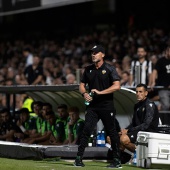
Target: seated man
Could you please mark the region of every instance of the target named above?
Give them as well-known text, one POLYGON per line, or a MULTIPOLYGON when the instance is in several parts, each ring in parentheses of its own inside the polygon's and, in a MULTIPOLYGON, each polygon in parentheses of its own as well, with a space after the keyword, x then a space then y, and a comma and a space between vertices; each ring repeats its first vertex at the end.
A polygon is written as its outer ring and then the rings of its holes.
POLYGON ((120 142, 121 146, 120 146, 122 150, 126 149, 132 152, 134 152, 136 148, 135 141, 136 143, 137 134, 139 131, 156 132, 158 126, 159 120, 159 113, 157 107, 154 102, 150 101, 147 97, 148 94, 147 87, 145 84, 138 84, 136 87, 136 92, 137 102, 134 107, 134 112, 132 120, 132 122, 127 128, 123 129, 121 129, 120 136, 120 142))
POLYGON ((68 111, 70 120, 68 123, 68 139, 66 139, 64 143, 66 144, 70 143, 68 144, 77 144, 77 146, 80 142, 80 136, 81 136, 84 125, 84 120, 79 117, 79 108, 75 106, 71 107, 70 107, 68 111))
POLYGON ((0 110, 0 114, 1 120, 2 121, 0 127, 0 140, 7 141, 12 141, 13 143, 14 139, 14 133, 16 132, 17 128, 17 127, 13 120, 12 119, 12 118, 8 109, 7 108, 3 108, 0 110))
POLYGON ((42 104, 42 116, 45 120, 46 118, 46 113, 49 112, 53 111, 53 108, 51 104, 47 102, 46 102, 42 104))
POLYGON ((29 136, 29 138, 24 139, 23 143, 34 144, 40 144, 44 142, 49 140, 51 135, 51 131, 50 130, 48 125, 47 127, 47 122, 45 118, 46 117, 43 117, 42 113, 42 109, 43 103, 39 101, 35 101, 33 104, 33 108, 34 114, 35 112, 37 116, 36 119, 36 133, 29 136))
POLYGON ((57 117, 53 111, 48 111, 50 112, 46 112, 46 118, 48 125, 49 123, 51 134, 50 139, 44 143, 42 144, 51 145, 62 145, 65 138, 65 130, 63 121, 62 121, 57 117))
POLYGON ((17 120, 17 125, 19 129, 14 135, 14 136, 19 143, 19 141, 21 142, 25 139, 36 133, 36 118, 31 116, 30 117, 30 113, 28 109, 29 108, 23 108, 19 110, 20 114, 20 117, 18 121, 17 120))
POLYGON ((57 111, 57 116, 59 119, 60 120, 64 123, 65 135, 64 141, 65 140, 68 138, 68 127, 67 126, 70 119, 69 116, 68 112, 68 108, 66 104, 60 104, 59 106, 58 104, 57 111))

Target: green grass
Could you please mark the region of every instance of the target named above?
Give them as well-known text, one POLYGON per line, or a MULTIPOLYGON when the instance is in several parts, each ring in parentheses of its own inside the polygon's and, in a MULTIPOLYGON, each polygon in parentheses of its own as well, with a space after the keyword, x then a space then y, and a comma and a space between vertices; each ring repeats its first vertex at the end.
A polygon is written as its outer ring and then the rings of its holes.
MULTIPOLYGON (((0 169, 3 170, 74 170, 78 168, 73 166, 73 161, 68 161, 56 159, 55 158, 42 160, 43 161, 31 160, 23 160, 4 158, 0 158, 0 169)), ((101 161, 84 161, 85 165, 85 167, 81 168, 80 166, 80 168, 84 170, 99 170, 106 169, 106 165, 108 165, 108 163, 101 161)), ((123 165, 123 166, 122 170, 142 170, 144 169, 140 168, 130 165, 123 165)))

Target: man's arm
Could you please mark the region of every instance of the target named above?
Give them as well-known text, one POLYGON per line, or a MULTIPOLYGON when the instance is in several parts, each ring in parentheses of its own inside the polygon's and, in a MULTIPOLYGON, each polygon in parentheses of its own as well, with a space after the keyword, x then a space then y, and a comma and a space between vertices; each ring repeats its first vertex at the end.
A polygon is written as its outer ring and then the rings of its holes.
POLYGON ((82 95, 86 101, 91 101, 92 99, 92 98, 86 90, 85 85, 87 84, 83 83, 80 83, 79 87, 79 91, 82 95))
POLYGON ((33 85, 37 85, 39 82, 40 84, 43 79, 43 76, 41 75, 39 75, 34 81, 32 84, 33 85))
POLYGON ((130 85, 131 87, 134 81, 134 75, 133 77, 134 72, 135 71, 133 71, 135 66, 134 65, 134 61, 133 60, 131 64, 130 75, 129 80, 130 78, 129 82, 130 80, 130 85))
POLYGON ((153 74, 152 73, 148 75, 148 86, 151 86, 152 84, 152 78, 153 74))
MULTIPOLYGON (((148 82, 147 86, 151 86, 152 82, 152 73, 153 69, 152 68, 152 63, 153 62, 149 61, 148 68, 148 82)), ((147 62, 148 62, 148 61, 147 60, 147 62)))
POLYGON ((98 89, 93 89, 90 91, 97 93, 99 95, 112 93, 118 90, 120 90, 121 85, 120 87, 120 81, 115 81, 114 80, 113 85, 106 89, 101 91, 96 90, 98 89))
MULTIPOLYGON (((79 86, 79 91, 82 95, 86 93, 86 89, 85 86, 86 84, 81 82, 79 86)), ((87 91, 87 93, 88 93, 88 92, 87 91)))
POLYGON ((13 137, 15 132, 15 130, 9 130, 11 131, 7 131, 7 133, 3 135, 0 135, 0 139, 9 141, 13 141, 13 137))
POLYGON ((42 135, 42 136, 30 139, 28 143, 31 144, 43 142, 47 140, 50 140, 51 133, 52 132, 48 131, 46 132, 42 135))
POLYGON ((131 87, 133 83, 133 74, 130 74, 130 78, 129 76, 130 82, 131 87))
POLYGON ((157 70, 155 68, 152 73, 152 78, 151 87, 154 87, 156 84, 157 74, 157 70))
POLYGON ((29 84, 24 74, 21 74, 21 80, 19 81, 23 82, 20 84, 24 83, 22 84, 27 85, 29 84))

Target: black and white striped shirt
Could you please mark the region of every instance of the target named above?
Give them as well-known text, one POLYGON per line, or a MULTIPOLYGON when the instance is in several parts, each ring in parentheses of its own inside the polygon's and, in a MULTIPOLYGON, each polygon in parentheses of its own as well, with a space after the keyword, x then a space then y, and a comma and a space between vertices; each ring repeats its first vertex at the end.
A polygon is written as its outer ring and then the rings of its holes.
POLYGON ((148 60, 146 60, 142 63, 141 63, 138 61, 132 61, 131 64, 131 69, 130 74, 134 75, 133 76, 133 79, 134 85, 137 85, 137 83, 142 83, 148 85, 149 77, 149 76, 152 72, 152 62, 148 60), (140 73, 140 82, 137 82, 137 76, 135 67, 138 66, 140 66, 141 64, 140 73))

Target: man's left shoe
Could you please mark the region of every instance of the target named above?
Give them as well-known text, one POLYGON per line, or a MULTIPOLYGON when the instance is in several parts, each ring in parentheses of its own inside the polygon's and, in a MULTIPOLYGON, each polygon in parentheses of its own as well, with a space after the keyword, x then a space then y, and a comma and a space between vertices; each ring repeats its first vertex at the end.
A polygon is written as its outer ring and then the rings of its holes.
POLYGON ((82 158, 79 156, 77 156, 74 163, 73 164, 74 166, 79 167, 84 167, 85 166, 83 162, 82 163, 82 158))

